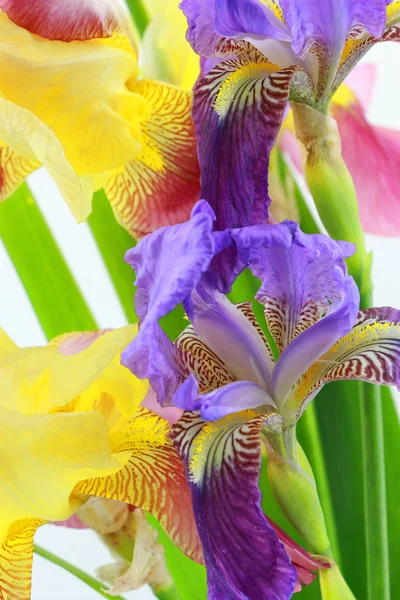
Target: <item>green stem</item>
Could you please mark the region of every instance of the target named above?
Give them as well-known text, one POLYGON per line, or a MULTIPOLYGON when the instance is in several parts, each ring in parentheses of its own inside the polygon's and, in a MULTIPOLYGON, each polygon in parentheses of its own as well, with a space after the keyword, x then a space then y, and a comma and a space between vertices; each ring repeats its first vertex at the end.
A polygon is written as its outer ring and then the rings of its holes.
MULTIPOLYGON (((51 552, 35 544, 34 547, 34 552, 49 561, 67 571, 79 579, 101 595, 102 597, 110 599, 110 595, 107 594, 102 583, 78 568, 61 558, 55 555, 51 552)), ((116 600, 124 600, 123 596, 111 596, 116 600)))
POLYGON ((150 20, 148 13, 142 0, 126 0, 130 12, 139 34, 142 37, 150 20))
POLYGON ((134 290, 133 286, 134 282, 134 273, 131 267, 124 262, 124 255, 128 249, 132 248, 136 243, 129 233, 118 224, 116 220, 109 202, 104 192, 101 190, 93 195, 93 209, 88 222, 112 281, 128 321, 131 323, 137 322, 137 318, 134 311, 133 300, 134 290))
POLYGON ((156 589, 152 586, 152 590, 155 596, 161 600, 181 600, 181 597, 177 588, 173 583, 170 587, 163 589, 156 589))
POLYGON ((93 330, 97 328, 95 321, 36 203, 34 198, 26 184, 22 184, 12 196, 0 204, 0 236, 21 280, 41 324, 46 337, 50 339, 62 333, 77 330, 93 330))
POLYGON ((327 473, 326 464, 323 452, 322 445, 315 404, 311 403, 307 408, 298 425, 300 436, 301 444, 311 465, 317 485, 318 495, 320 499, 325 519, 326 525, 334 559, 337 564, 341 564, 339 546, 331 493, 327 473))

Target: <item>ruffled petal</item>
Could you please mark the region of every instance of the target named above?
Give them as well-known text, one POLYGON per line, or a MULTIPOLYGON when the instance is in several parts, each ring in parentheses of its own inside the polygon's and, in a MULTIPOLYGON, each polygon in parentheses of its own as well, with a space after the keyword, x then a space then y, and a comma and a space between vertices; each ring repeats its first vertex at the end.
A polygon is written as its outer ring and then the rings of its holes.
POLYGON ((247 409, 253 409, 264 405, 264 407, 273 405, 273 401, 268 395, 263 388, 256 384, 248 381, 238 381, 224 386, 207 393, 199 394, 198 384, 192 374, 178 389, 173 396, 174 405, 187 411, 200 411, 201 418, 205 421, 215 421, 233 413, 237 413, 247 409))
POLYGON ((38 527, 45 523, 38 519, 24 519, 16 522, 11 526, 4 541, 0 547, 0 598, 7 600, 17 599, 18 600, 31 600, 31 579, 33 556, 33 537, 38 527))
MULTIPOLYGON (((101 335, 96 339, 99 332, 73 333, 56 339, 46 347, 35 347, 19 349, 8 356, 0 357, 0 406, 22 412, 43 414, 60 407, 87 391, 108 368, 113 368, 112 363, 117 360, 121 351, 137 334, 137 325, 129 325, 101 335), (75 344, 75 351, 82 347, 84 338, 89 345, 76 354, 71 347, 75 344), (69 349, 67 354, 59 350, 58 346, 69 349)), ((121 375, 120 379, 129 378, 132 374, 127 371, 121 375)), ((147 391, 144 385, 139 402, 147 391)), ((129 379, 129 386, 135 385, 134 379, 129 379)))
POLYGON ((394 385, 400 388, 400 311, 387 307, 369 309, 360 313, 356 325, 348 334, 337 341, 332 348, 311 365, 294 388, 292 396, 298 411, 303 411, 308 403, 325 383, 335 380, 349 380, 354 379, 382 385, 394 385))
POLYGON ((0 516, 0 542, 4 540, 11 524, 21 519, 30 518, 40 518, 47 521, 57 521, 69 518, 79 506, 79 502, 73 499, 71 495, 75 485, 81 480, 91 477, 108 475, 119 470, 124 459, 110 454, 109 431, 104 416, 98 411, 83 413, 65 413, 41 415, 29 415, 0 408, 0 453, 5 458, 0 465, 2 488, 2 508, 0 516))
POLYGON ((196 53, 203 57, 212 56, 216 49, 223 39, 216 32, 214 28, 215 15, 216 13, 215 0, 184 0, 180 3, 180 7, 187 19, 188 23, 188 28, 186 36, 187 39, 196 53))
POLYGON ((400 185, 397 177, 400 167, 400 133, 388 129, 375 127, 368 123, 359 102, 355 101, 347 106, 332 105, 332 112, 338 124, 342 143, 342 150, 343 156, 355 183, 359 203, 360 217, 364 229, 369 233, 386 236, 400 236, 400 185))
POLYGON ((143 147, 141 153, 108 181, 105 190, 118 220, 136 239, 163 226, 185 221, 189 218, 191 209, 199 198, 200 190, 200 178, 194 127, 191 117, 191 94, 175 87, 147 80, 139 82, 134 88, 135 93, 144 98, 151 111, 149 119, 142 124, 142 141, 143 147))
POLYGON ((131 451, 131 458, 119 472, 109 477, 80 482, 75 491, 91 495, 114 499, 134 505, 148 511, 157 518, 173 542, 190 557, 198 562, 202 562, 202 551, 191 507, 189 487, 186 482, 183 465, 179 455, 170 442, 168 436, 169 427, 167 422, 142 408, 132 421, 130 433, 131 443, 125 449, 131 451))
POLYGON ((279 415, 257 415, 251 411, 246 411, 207 425, 199 416, 193 413, 186 413, 173 427, 173 438, 186 466, 198 530, 202 544, 207 570, 209 599, 214 600, 225 598, 231 600, 261 600, 290 599, 296 583, 296 572, 273 530, 267 522, 260 508, 261 496, 258 485, 261 458, 260 451, 260 429, 266 426, 278 432, 282 424, 279 415))
MULTIPOLYGON (((337 285, 339 296, 327 309, 325 316, 299 334, 285 349, 276 364, 273 375, 273 382, 275 393, 274 398, 279 406, 284 406, 287 396, 295 383, 311 364, 329 349, 341 336, 345 335, 350 331, 356 320, 359 307, 359 291, 353 279, 347 276, 341 271, 340 267, 336 267, 334 275, 337 285)), ((286 415, 288 419, 293 416, 290 407, 285 407, 286 415)))
POLYGON ((120 0, 82 0, 78 3, 74 0, 21 0, 0 0, 0 7, 14 23, 32 33, 47 39, 68 42, 75 40, 85 41, 95 38, 102 38, 111 36, 116 31, 129 29, 129 21, 127 13, 120 0))
POLYGON ((252 271, 262 282, 261 286, 256 295, 257 300, 264 305, 266 320, 280 352, 284 349, 294 338, 318 321, 326 312, 331 304, 340 298, 341 293, 335 273, 337 269, 345 271, 344 259, 354 253, 354 245, 343 242, 337 242, 323 234, 307 235, 296 229, 294 243, 289 247, 251 248, 249 266, 252 271))
POLYGON ((193 116, 196 127, 201 175, 201 197, 206 198, 215 212, 217 230, 229 227, 239 227, 267 221, 269 200, 268 195, 268 170, 269 154, 275 142, 284 114, 289 91, 290 82, 296 67, 292 67, 278 71, 262 55, 256 54, 253 61, 250 57, 226 61, 219 64, 200 80, 195 89, 193 116))
POLYGON ((202 202, 195 207, 189 222, 161 229, 146 237, 134 248, 127 253, 126 260, 136 271, 136 283, 135 308, 141 324, 139 333, 134 344, 129 345, 122 355, 122 363, 140 378, 148 378, 162 405, 168 403, 174 391, 188 374, 180 363, 178 351, 159 326, 158 321, 188 297, 208 267, 215 251, 215 245, 212 232, 213 218, 206 203, 202 202))
POLYGON ((215 0, 216 9, 215 24, 215 31, 223 37, 232 38, 238 38, 251 35, 273 39, 275 38, 289 40, 288 35, 285 31, 282 13, 279 8, 274 2, 254 0, 215 0))

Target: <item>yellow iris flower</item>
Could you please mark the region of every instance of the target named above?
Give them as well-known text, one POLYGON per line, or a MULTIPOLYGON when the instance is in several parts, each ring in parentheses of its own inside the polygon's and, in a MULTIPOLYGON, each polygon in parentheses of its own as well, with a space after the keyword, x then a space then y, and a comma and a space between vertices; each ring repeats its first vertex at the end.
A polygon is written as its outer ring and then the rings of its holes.
POLYGON ((186 483, 182 464, 168 437, 169 427, 167 422, 140 406, 148 388, 148 383, 137 379, 129 370, 120 365, 120 353, 136 334, 137 326, 127 326, 113 331, 69 334, 57 338, 46 347, 18 348, 6 334, 0 329, 0 480, 2 493, 0 507, 0 599, 30 600, 33 537, 37 527, 48 522, 66 520, 78 510, 90 495, 119 500, 148 510, 156 516, 174 541, 187 553, 197 559, 201 556, 193 516, 190 511, 190 493, 186 483))
POLYGON ((163 83, 138 79, 138 53, 129 16, 118 0, 80 0, 75 11, 70 11, 70 0, 38 1, 31 6, 30 0, 9 0, 0 3, 0 66, 0 199, 7 197, 28 174, 41 165, 46 167, 78 222, 85 220, 90 213, 92 193, 104 186, 118 220, 135 236, 140 236, 160 226, 186 219, 199 194, 199 176, 193 125, 191 119, 191 92, 163 83))

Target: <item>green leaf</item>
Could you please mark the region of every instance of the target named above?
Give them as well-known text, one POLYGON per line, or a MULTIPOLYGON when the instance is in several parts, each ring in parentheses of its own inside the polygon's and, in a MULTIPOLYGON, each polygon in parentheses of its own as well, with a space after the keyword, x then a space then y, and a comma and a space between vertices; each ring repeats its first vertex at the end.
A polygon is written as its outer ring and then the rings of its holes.
POLYGON ((150 19, 145 5, 142 0, 126 0, 128 7, 139 34, 142 38, 150 19))
POLYGON ((126 316, 129 323, 134 323, 138 320, 134 311, 133 299, 134 293, 134 285, 135 275, 131 266, 124 262, 124 256, 126 251, 135 246, 136 242, 132 237, 124 228, 120 226, 116 220, 110 204, 104 191, 100 190, 93 195, 93 208, 92 213, 89 217, 88 222, 112 281, 126 316))
POLYGON ((21 280, 40 322, 46 337, 50 339, 62 333, 78 330, 96 330, 97 325, 38 207, 27 185, 23 184, 12 196, 0 204, 0 236, 21 280))

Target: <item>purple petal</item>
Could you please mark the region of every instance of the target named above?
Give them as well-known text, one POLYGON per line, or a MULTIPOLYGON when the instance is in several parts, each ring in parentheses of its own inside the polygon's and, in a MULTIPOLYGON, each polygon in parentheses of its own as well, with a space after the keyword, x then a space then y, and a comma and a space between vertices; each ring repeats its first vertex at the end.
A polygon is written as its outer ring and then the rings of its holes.
POLYGON ((291 32, 293 49, 296 55, 303 58, 313 45, 322 43, 328 53, 337 56, 341 54, 346 39, 351 29, 355 26, 361 26, 378 38, 382 35, 386 20, 386 0, 322 0, 280 0, 280 5, 283 11, 286 22, 291 32))
POLYGON ((214 24, 215 18, 215 0, 183 0, 179 5, 186 17, 188 22, 188 28, 186 36, 187 39, 196 53, 203 57, 209 57, 213 55, 218 44, 221 42, 222 38, 216 33, 214 24))
MULTIPOLYGON (((260 431, 262 426, 268 426, 268 416, 247 412, 231 416, 218 422, 218 427, 213 423, 205 424, 198 415, 187 413, 173 426, 173 440, 184 461, 191 490, 193 506, 206 564, 210 600, 289 600, 296 584, 296 571, 273 530, 267 522, 260 507, 261 496, 258 485, 261 458, 260 453, 260 431)), ((271 417, 271 428, 279 428, 279 416, 271 417)))
POLYGON ((200 411, 200 417, 206 421, 214 421, 222 418, 230 414, 240 412, 244 410, 257 408, 261 406, 269 406, 273 405, 273 401, 269 395, 259 386, 254 383, 247 381, 240 381, 228 384, 211 392, 199 395, 198 390, 198 385, 193 374, 178 388, 173 397, 173 401, 175 406, 184 410, 195 411, 200 411))
POLYGON ((268 218, 268 175, 269 153, 274 144, 283 118, 294 68, 273 72, 271 67, 266 61, 254 62, 244 59, 225 61, 219 64, 200 80, 195 89, 193 116, 195 122, 201 172, 202 197, 206 198, 216 213, 216 228, 222 230, 228 227, 237 227, 266 222, 268 218))
POLYGON ((333 274, 336 281, 337 289, 340 293, 340 297, 329 306, 326 316, 298 335, 285 349, 278 361, 273 374, 273 383, 275 391, 275 398, 279 405, 283 405, 290 390, 297 380, 308 368, 313 363, 332 347, 335 342, 350 331, 356 320, 359 307, 359 291, 353 279, 345 275, 339 266, 336 266, 333 274))
POLYGON ((249 268, 263 282, 255 297, 265 306, 265 313, 269 328, 280 350, 284 349, 294 337, 315 323, 326 311, 329 305, 340 298, 341 290, 337 288, 337 280, 334 274, 337 266, 345 273, 346 267, 343 259, 353 254, 355 248, 352 244, 334 241, 327 236, 320 234, 311 235, 303 234, 297 226, 291 225, 295 241, 289 248, 275 246, 269 247, 252 247, 249 251, 250 259, 249 268))
POLYGON ((263 3, 258 0, 215 0, 216 9, 215 24, 215 31, 223 37, 234 38, 242 38, 251 34, 271 38, 287 38, 287 35, 283 35, 283 24, 263 3))
POLYGON ((181 366, 177 350, 158 324, 159 319, 171 311, 189 295, 207 269, 215 250, 213 235, 213 216, 206 202, 199 202, 193 210, 191 219, 186 223, 160 229, 141 240, 136 247, 126 253, 126 261, 136 270, 137 276, 136 283, 135 308, 140 321, 140 331, 135 339, 122 354, 122 363, 140 378, 148 378, 161 404, 167 404, 176 388, 188 374, 181 366))
POLYGON ((263 341, 257 331, 243 313, 212 285, 203 280, 193 293, 191 299, 191 312, 190 316, 194 330, 203 342, 223 361, 230 373, 240 380, 251 381, 260 386, 267 392, 272 393, 272 377, 273 363, 269 353, 263 341))

